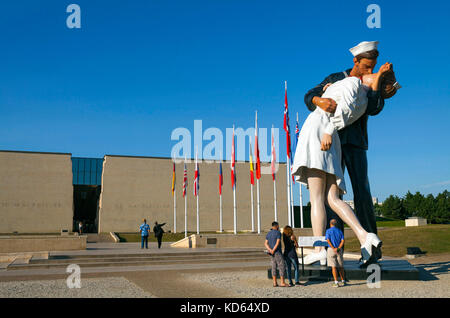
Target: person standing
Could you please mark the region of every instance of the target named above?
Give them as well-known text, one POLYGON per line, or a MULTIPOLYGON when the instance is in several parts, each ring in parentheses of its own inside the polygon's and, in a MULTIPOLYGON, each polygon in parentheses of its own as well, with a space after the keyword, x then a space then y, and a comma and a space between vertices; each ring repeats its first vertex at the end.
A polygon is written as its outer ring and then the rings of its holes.
MULTIPOLYGON (((384 109, 384 100, 379 90, 371 90, 367 93, 368 103, 366 113, 352 124, 338 132, 342 148, 342 166, 347 168, 350 178, 354 195, 355 214, 362 226, 367 232, 377 234, 377 229, 372 198, 369 185, 367 161, 368 139, 367 128, 368 116, 373 116, 378 114, 384 109)), ((337 105, 336 101, 330 98, 322 98, 322 96, 329 85, 350 76, 354 76, 360 78, 364 75, 373 73, 379 53, 377 49, 378 41, 364 41, 349 50, 353 56, 353 67, 342 72, 334 73, 328 76, 319 84, 307 92, 304 97, 304 101, 307 107, 310 111, 314 111, 318 107, 329 113, 335 113, 337 105)), ((339 219, 338 226, 343 231, 343 225, 342 221, 334 212, 327 209, 329 214, 334 218, 339 219)))
POLYGON ((83 231, 83 222, 81 221, 79 221, 78 226, 79 235, 82 235, 83 231))
POLYGON ((271 257, 272 272, 273 282, 273 287, 278 287, 277 278, 276 272, 278 267, 281 280, 281 287, 287 287, 284 279, 285 273, 285 263, 284 258, 282 254, 281 247, 281 234, 279 230, 279 225, 275 220, 272 224, 272 228, 266 236, 265 245, 267 249, 268 253, 271 257))
POLYGON ((160 249, 161 248, 162 240, 163 235, 164 231, 162 228, 166 223, 159 224, 156 221, 153 230, 154 234, 157 239, 158 245, 158 249, 160 249))
POLYGON ((150 226, 147 224, 146 219, 143 219, 143 224, 140 225, 139 230, 140 228, 141 240, 141 249, 143 249, 144 248, 144 244, 145 242, 145 247, 147 250, 148 248, 148 237, 150 229, 150 226))
POLYGON ((341 284, 345 286, 344 269, 343 253, 344 239, 344 234, 340 229, 336 227, 337 222, 335 218, 330 221, 330 228, 326 232, 325 238, 328 242, 329 246, 327 250, 327 258, 328 266, 332 266, 332 273, 334 280, 333 287, 340 287, 338 283, 338 270, 341 280, 341 284))
POLYGON ((286 265, 287 277, 289 281, 289 287, 295 286, 292 280, 291 265, 293 266, 295 273, 294 278, 295 276, 295 285, 302 285, 299 281, 299 267, 298 258, 296 250, 298 248, 298 244, 295 236, 291 227, 287 225, 283 228, 283 235, 284 251, 283 255, 285 259, 286 265))

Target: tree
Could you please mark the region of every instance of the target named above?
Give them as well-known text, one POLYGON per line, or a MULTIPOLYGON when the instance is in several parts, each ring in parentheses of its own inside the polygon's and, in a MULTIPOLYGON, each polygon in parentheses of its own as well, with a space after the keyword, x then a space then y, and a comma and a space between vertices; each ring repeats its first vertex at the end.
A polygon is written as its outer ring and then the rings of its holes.
POLYGON ((402 199, 401 199, 397 196, 391 195, 384 201, 381 207, 381 211, 382 211, 384 217, 389 217, 397 219, 404 219, 406 216, 406 211, 403 205, 402 199))

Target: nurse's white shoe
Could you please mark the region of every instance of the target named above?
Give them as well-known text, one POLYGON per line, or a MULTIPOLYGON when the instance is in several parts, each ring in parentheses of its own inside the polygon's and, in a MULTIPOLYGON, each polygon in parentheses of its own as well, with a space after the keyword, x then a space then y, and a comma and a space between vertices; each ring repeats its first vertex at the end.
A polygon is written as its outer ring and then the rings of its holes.
POLYGON ((382 242, 375 233, 368 233, 367 236, 365 243, 361 246, 361 250, 362 260, 363 265, 373 263, 378 255, 382 255, 380 250, 382 245, 382 242))
MULTIPOLYGON (((308 265, 312 264, 318 261, 320 261, 320 265, 325 266, 327 261, 327 253, 325 249, 325 248, 320 251, 321 252, 316 252, 309 254, 304 257, 304 262, 303 264, 308 265)), ((302 264, 302 259, 300 257, 299 260, 299 264, 302 264)))

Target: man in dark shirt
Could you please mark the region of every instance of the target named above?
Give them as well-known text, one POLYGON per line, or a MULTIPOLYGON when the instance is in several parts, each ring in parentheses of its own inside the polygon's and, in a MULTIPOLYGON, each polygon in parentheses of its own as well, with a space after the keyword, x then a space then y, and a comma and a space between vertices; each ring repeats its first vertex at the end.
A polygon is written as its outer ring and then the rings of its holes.
MULTIPOLYGON (((368 177, 367 158, 368 142, 367 127, 368 115, 373 116, 379 114, 382 110, 384 106, 384 100, 381 96, 379 90, 368 91, 368 103, 366 113, 352 124, 338 131, 342 148, 342 161, 343 169, 347 168, 353 188, 354 198, 355 213, 364 229, 368 232, 377 234, 377 229, 373 207, 372 195, 371 195, 368 177)), ((336 103, 333 99, 321 97, 325 89, 334 82, 341 80, 349 76, 355 76, 359 78, 366 74, 372 74, 375 66, 377 62, 378 52, 376 48, 378 42, 363 42, 350 50, 354 56, 353 61, 354 67, 343 72, 334 73, 325 78, 321 83, 307 92, 304 98, 305 103, 309 110, 313 112, 317 106, 329 113, 334 113, 336 109, 336 103)), ((338 227, 343 231, 343 224, 341 219, 333 212, 329 208, 327 210, 331 217, 339 220, 338 227)))
POLYGON ((154 229, 153 227, 154 234, 157 239, 158 245, 158 249, 160 249, 162 244, 162 239, 164 232, 165 231, 161 228, 167 223, 158 224, 158 222, 155 222, 154 229))

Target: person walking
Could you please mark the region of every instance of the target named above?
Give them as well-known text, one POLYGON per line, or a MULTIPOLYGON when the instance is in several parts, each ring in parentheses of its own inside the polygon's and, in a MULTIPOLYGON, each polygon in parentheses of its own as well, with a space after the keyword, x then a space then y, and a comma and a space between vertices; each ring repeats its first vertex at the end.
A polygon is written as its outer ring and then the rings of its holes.
POLYGON ((158 224, 158 222, 155 222, 153 229, 154 234, 157 239, 158 245, 158 249, 162 248, 161 247, 163 234, 164 232, 165 231, 161 228, 167 223, 158 224))
POLYGON ((147 250, 148 248, 148 237, 150 229, 150 227, 147 223, 145 217, 143 220, 143 224, 140 225, 139 230, 140 228, 141 240, 141 249, 143 249, 144 248, 144 244, 145 242, 145 247, 147 250))
POLYGON ((286 263, 287 278, 288 278, 290 287, 295 286, 292 280, 291 265, 293 266, 295 273, 294 275, 295 279, 295 285, 301 285, 299 278, 299 265, 297 253, 295 249, 299 247, 295 236, 291 227, 287 225, 283 229, 283 235, 284 251, 283 255, 286 263))
POLYGON ((330 221, 330 228, 326 232, 325 238, 328 242, 329 246, 327 250, 327 258, 328 266, 332 266, 332 272, 334 280, 333 287, 341 287, 338 283, 338 270, 339 272, 342 286, 345 286, 344 269, 343 253, 344 239, 344 235, 342 231, 337 227, 336 228, 337 222, 336 218, 330 221))
POLYGON ((272 272, 273 282, 273 287, 277 287, 279 286, 283 287, 287 287, 284 279, 285 273, 285 262, 282 254, 281 247, 281 234, 279 230, 279 225, 275 220, 272 224, 272 228, 266 236, 265 245, 267 249, 268 253, 271 257, 272 272), (277 267, 279 272, 281 280, 281 285, 278 285, 277 280, 277 267))

